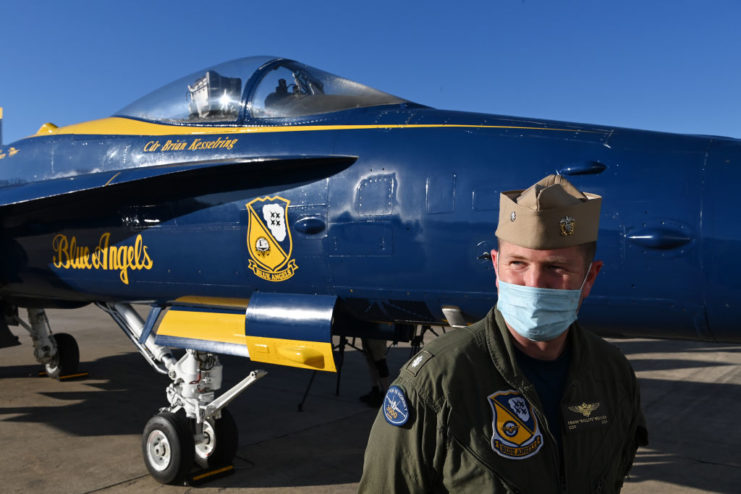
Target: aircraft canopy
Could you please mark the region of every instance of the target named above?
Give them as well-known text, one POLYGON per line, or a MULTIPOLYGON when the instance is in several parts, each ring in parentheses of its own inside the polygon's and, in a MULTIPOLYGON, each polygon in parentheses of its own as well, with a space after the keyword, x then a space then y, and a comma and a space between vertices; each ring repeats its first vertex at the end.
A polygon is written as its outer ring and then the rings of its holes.
POLYGON ((119 111, 116 115, 147 120, 190 125, 215 123, 236 124, 251 119, 296 118, 357 108, 406 103, 402 99, 335 75, 290 60, 267 57, 249 57, 228 62, 196 72, 167 85, 143 97, 119 111))

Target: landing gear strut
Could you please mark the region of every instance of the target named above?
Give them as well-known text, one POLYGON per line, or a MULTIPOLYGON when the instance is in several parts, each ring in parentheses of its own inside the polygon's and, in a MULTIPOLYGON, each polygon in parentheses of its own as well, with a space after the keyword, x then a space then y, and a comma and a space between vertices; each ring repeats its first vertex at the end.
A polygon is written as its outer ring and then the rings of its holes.
MULTIPOLYGON (((146 425, 142 438, 142 448, 144 461, 151 475, 161 483, 179 483, 186 480, 194 466, 208 470, 230 465, 236 454, 238 443, 238 433, 235 420, 225 407, 248 387, 268 373, 262 370, 256 370, 216 399, 215 394, 222 386, 222 365, 215 354, 188 349, 178 361, 167 348, 156 344, 150 330, 129 304, 98 304, 109 313, 134 343, 150 364, 159 372, 168 375, 172 382, 166 390, 169 406, 161 409, 146 425)), ((155 324, 153 319, 146 324, 155 324)))
POLYGON ((205 470, 211 470, 230 465, 235 457, 238 445, 238 433, 236 423, 226 407, 235 397, 258 379, 265 375, 266 371, 253 371, 248 377, 216 399, 213 393, 221 387, 222 367, 216 355, 188 350, 176 364, 170 367, 169 376, 173 382, 167 387, 167 396, 170 406, 163 409, 149 421, 144 431, 142 442, 145 464, 154 478, 163 483, 177 483, 186 478, 194 464, 205 470))

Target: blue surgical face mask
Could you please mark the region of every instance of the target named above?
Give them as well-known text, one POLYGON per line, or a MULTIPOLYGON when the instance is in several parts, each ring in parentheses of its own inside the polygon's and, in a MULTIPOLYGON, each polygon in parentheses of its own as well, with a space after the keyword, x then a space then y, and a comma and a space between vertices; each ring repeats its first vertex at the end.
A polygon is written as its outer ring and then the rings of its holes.
POLYGON ((591 266, 591 262, 581 288, 574 290, 540 288, 511 284, 499 280, 497 307, 510 327, 523 337, 533 341, 550 341, 562 335, 576 319, 582 290, 588 276, 591 266))

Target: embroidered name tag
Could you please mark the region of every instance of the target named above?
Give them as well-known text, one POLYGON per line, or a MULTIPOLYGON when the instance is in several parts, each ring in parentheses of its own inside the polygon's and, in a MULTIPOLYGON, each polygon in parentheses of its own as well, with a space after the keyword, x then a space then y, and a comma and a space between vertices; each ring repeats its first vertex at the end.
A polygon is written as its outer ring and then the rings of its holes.
POLYGON ((488 396, 488 400, 492 410, 493 416, 492 426, 493 432, 491 440, 492 448, 496 453, 503 457, 516 460, 526 459, 538 453, 543 444, 543 436, 536 417, 532 412, 531 406, 519 392, 512 390, 503 390, 488 396))
POLYGON ((601 406, 601 402, 598 401, 594 402, 583 402, 567 406, 568 413, 564 413, 567 425, 569 431, 575 431, 584 428, 589 428, 602 425, 607 425, 609 421, 605 410, 601 406))

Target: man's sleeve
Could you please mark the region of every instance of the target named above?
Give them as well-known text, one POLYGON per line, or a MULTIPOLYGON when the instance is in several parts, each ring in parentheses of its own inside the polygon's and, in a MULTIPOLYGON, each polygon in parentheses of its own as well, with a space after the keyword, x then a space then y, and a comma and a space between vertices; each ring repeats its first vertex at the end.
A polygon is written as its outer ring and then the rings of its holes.
POLYGON ((414 391, 407 392, 402 384, 392 386, 373 424, 365 454, 363 473, 359 488, 359 493, 427 493, 436 491, 434 486, 438 478, 434 468, 435 455, 438 439, 437 414, 423 403, 414 391), (395 425, 402 421, 398 414, 404 411, 403 405, 408 411, 408 418, 403 424, 395 425), (398 393, 400 392, 406 403, 399 405, 398 393), (390 400, 389 395, 395 387, 397 395, 390 400))

